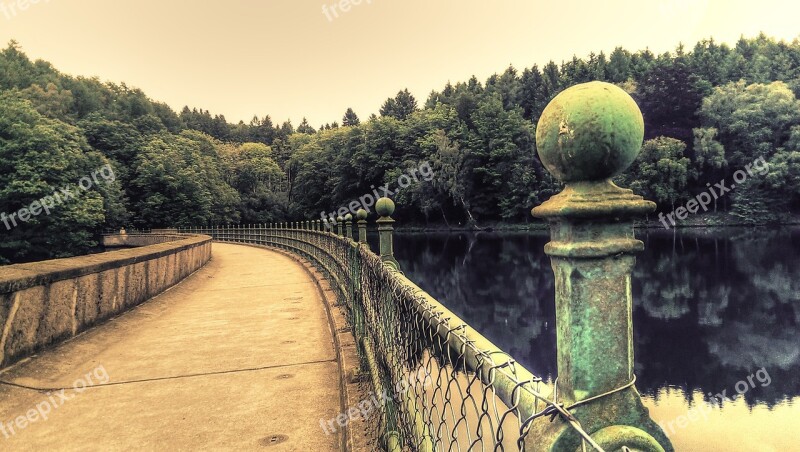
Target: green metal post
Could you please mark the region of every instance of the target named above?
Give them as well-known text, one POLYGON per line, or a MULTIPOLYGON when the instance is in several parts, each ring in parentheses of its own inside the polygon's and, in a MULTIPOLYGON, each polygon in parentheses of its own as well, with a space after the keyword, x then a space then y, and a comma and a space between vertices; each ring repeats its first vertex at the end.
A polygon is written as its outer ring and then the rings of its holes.
POLYGON ((347 214, 346 214, 344 218, 345 222, 345 231, 346 229, 345 235, 349 240, 353 240, 353 231, 352 224, 353 216, 349 213, 347 214))
POLYGON ((358 209, 356 216, 358 220, 357 222, 358 230, 358 242, 367 245, 367 222, 366 220, 368 215, 367 211, 363 209, 358 209))
MULTIPOLYGON (((551 230, 551 242, 544 247, 550 257, 555 276, 558 380, 557 387, 558 400, 566 407, 591 398, 598 398, 570 410, 593 439, 606 450, 672 451, 671 444, 661 429, 651 419, 634 386, 631 273, 635 261, 634 253, 643 250, 644 244, 634 238, 633 219, 655 210, 655 204, 615 185, 610 179, 625 170, 639 154, 644 134, 644 122, 640 111, 634 100, 620 88, 604 82, 592 82, 571 87, 555 97, 543 112, 536 130, 537 147, 540 159, 548 171, 566 184, 564 190, 533 210, 533 215, 548 220, 551 230)), ((535 422, 529 438, 538 442, 543 438, 552 439, 552 450, 579 450, 581 441, 573 429, 562 422, 535 422)))
POLYGON ((342 216, 338 216, 336 220, 337 234, 338 236, 343 237, 343 225, 344 219, 342 216))
POLYGON ((394 257, 393 248, 393 224, 395 221, 391 217, 395 210, 395 205, 393 201, 387 197, 383 197, 378 200, 375 205, 376 211, 380 217, 377 221, 380 241, 380 252, 381 260, 395 270, 400 272, 400 266, 394 257))

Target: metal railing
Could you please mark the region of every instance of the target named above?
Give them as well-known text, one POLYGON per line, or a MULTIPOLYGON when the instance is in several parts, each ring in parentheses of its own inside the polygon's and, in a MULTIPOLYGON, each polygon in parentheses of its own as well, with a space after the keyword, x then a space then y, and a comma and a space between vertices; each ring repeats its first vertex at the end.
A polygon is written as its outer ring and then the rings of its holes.
POLYGON ((326 276, 344 308, 357 341, 364 370, 369 371, 376 394, 386 394, 381 413, 384 443, 388 450, 539 450, 530 434, 532 422, 550 422, 556 417, 563 419, 583 441, 583 447, 602 450, 564 406, 547 396, 554 393, 553 385, 534 375, 407 278, 393 266, 371 251, 367 245, 322 229, 317 221, 281 225, 256 225, 185 229, 180 231, 211 235, 216 241, 260 245, 282 249, 308 259, 326 276))

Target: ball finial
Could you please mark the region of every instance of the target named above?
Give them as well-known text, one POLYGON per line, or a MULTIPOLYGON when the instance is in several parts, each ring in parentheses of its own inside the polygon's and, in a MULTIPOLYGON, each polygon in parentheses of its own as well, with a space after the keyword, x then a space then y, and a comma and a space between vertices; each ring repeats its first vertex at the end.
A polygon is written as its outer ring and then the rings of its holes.
POLYGON ((338 216, 336 219, 337 222, 340 223, 344 221, 344 218, 342 216, 338 216))
POLYGON ((378 214, 382 217, 390 217, 394 213, 395 209, 395 205, 393 201, 386 197, 384 197, 379 199, 376 203, 375 207, 378 214))
POLYGON ((359 209, 356 213, 356 217, 359 221, 363 221, 367 219, 368 215, 367 211, 366 210, 362 208, 363 209, 359 209))
POLYGON ((634 100, 622 89, 612 84, 596 81, 573 86, 561 92, 547 105, 539 120, 536 133, 537 150, 542 162, 549 172, 564 182, 591 181, 605 180, 627 169, 639 154, 644 136, 644 124, 641 112, 634 100))
POLYGON ((345 215, 344 220, 348 222, 352 221, 353 217, 352 214, 349 213, 345 215))

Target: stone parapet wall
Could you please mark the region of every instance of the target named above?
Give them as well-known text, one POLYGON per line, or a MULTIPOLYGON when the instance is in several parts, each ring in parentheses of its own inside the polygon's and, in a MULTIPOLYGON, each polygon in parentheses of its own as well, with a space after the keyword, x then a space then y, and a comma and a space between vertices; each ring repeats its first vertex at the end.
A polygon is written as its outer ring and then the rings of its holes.
POLYGON ((161 293, 205 265, 211 258, 211 237, 202 235, 156 234, 131 234, 126 237, 108 236, 103 240, 115 241, 117 246, 138 247, 85 256, 0 267, 0 368, 5 367, 48 346, 65 340, 161 293))

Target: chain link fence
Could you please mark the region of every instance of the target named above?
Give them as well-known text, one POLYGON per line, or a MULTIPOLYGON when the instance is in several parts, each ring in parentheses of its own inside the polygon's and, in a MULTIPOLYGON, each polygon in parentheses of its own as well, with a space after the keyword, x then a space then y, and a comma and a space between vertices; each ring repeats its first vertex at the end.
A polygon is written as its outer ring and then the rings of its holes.
POLYGON ((331 232, 317 230, 312 221, 313 228, 285 227, 233 227, 185 229, 181 232, 206 234, 221 242, 246 243, 279 248, 303 257, 313 263, 329 281, 347 315, 357 341, 363 372, 368 373, 376 394, 382 394, 381 424, 383 444, 387 450, 439 451, 494 451, 545 450, 531 431, 534 422, 564 422, 581 438, 581 450, 601 450, 566 407, 549 396, 557 393, 553 384, 535 376, 398 271, 387 265, 364 244, 360 244, 331 232))

